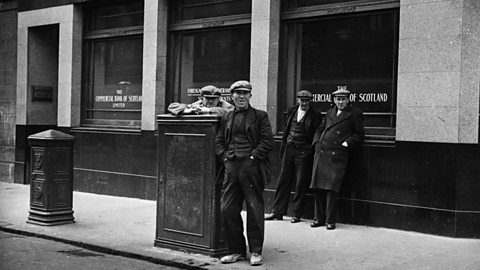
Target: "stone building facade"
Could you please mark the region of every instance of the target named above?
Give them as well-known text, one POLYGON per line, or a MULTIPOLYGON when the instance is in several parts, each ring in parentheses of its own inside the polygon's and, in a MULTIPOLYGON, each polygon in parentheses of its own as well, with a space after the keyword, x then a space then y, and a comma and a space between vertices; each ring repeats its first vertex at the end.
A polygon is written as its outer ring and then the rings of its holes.
MULTIPOLYGON (((367 136, 362 148, 354 154, 340 196, 340 221, 347 223, 395 228, 458 237, 480 237, 480 166, 479 125, 480 105, 480 3, 475 0, 301 0, 173 1, 161 0, 125 1, 77 0, 0 1, 0 176, 2 181, 29 184, 29 135, 52 127, 76 136, 74 159, 74 188, 79 191, 151 199, 156 199, 157 152, 155 115, 164 113, 168 104, 174 101, 191 102, 197 99, 199 87, 212 83, 224 91, 222 98, 229 100, 227 88, 236 79, 249 79, 254 87, 252 105, 268 112, 276 138, 276 147, 272 157, 275 177, 279 170, 278 151, 282 126, 287 108, 295 103, 295 91, 308 88, 314 95, 313 106, 325 113, 331 103, 330 93, 342 86, 352 91, 352 101, 364 111, 367 136)), ((275 182, 266 187, 265 195, 268 211, 273 203, 275 182)), ((312 203, 306 208, 306 218, 311 217, 312 203)))

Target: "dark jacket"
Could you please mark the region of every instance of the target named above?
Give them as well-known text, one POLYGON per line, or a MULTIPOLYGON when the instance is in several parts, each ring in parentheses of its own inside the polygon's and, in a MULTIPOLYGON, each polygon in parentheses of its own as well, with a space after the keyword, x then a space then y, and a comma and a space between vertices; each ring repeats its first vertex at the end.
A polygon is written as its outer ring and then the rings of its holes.
MULTIPOLYGON (((321 122, 321 114, 316 111, 310 106, 306 113, 304 117, 304 121, 307 140, 308 143, 311 144, 313 140, 314 135, 317 128, 321 122)), ((295 117, 299 107, 298 104, 288 109, 287 120, 284 125, 283 134, 280 151, 280 158, 282 158, 284 153, 291 124, 294 116, 295 117)))
MULTIPOLYGON (((247 137, 253 148, 251 155, 255 158, 254 159, 259 161, 259 167, 265 184, 269 182, 271 173, 270 174, 269 154, 273 148, 273 136, 268 115, 265 111, 258 110, 252 107, 250 107, 247 113, 246 126, 247 137)), ((216 155, 223 159, 227 147, 232 137, 234 110, 231 110, 222 116, 221 124, 215 140, 216 151, 216 155)))
POLYGON ((364 136, 363 114, 361 110, 355 107, 349 105, 340 115, 336 115, 337 111, 336 107, 331 108, 327 113, 321 124, 316 131, 312 144, 315 145, 315 152, 312 179, 310 188, 316 188, 332 190, 338 192, 341 185, 348 161, 350 150, 356 148, 362 143, 364 136), (348 143, 348 147, 341 146, 344 141, 348 143))

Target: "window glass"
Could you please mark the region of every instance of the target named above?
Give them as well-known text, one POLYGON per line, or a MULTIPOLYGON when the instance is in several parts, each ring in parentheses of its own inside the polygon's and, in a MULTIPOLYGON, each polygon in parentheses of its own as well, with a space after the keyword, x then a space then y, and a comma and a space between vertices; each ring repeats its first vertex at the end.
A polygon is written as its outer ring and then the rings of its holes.
MULTIPOLYGON (((352 92, 351 102, 364 111, 367 132, 379 132, 385 135, 393 135, 395 124, 396 101, 397 29, 397 11, 392 10, 372 13, 361 13, 323 17, 313 20, 294 22, 289 25, 288 54, 293 56, 288 57, 287 63, 294 63, 295 68, 289 68, 287 74, 294 72, 295 76, 287 76, 295 82, 287 84, 295 87, 295 92, 301 89, 310 90, 314 96, 312 106, 324 113, 332 106, 333 100, 331 93, 341 87, 352 92)), ((295 103, 293 90, 290 103, 282 106, 291 105, 295 103)), ((283 113, 287 108, 282 108, 283 113)))
POLYGON ((105 125, 129 127, 139 127, 141 118, 142 94, 143 29, 143 1, 124 2, 119 4, 104 6, 110 2, 101 2, 102 6, 97 4, 89 6, 86 10, 88 17, 86 29, 90 30, 85 34, 86 59, 84 69, 85 82, 82 98, 82 124, 105 125), (121 31, 132 27, 137 27, 136 32, 121 31), (102 30, 100 35, 96 35, 97 30, 102 30))
POLYGON ((251 11, 251 0, 186 0, 182 1, 171 1, 173 8, 174 21, 179 21, 215 17, 232 15, 243 14, 249 14, 251 11))
POLYGON ((177 100, 184 103, 190 103, 196 100, 199 95, 199 89, 206 85, 214 85, 222 89, 222 98, 226 100, 230 100, 230 95, 227 88, 236 80, 244 79, 248 80, 249 76, 250 56, 250 27, 239 27, 226 29, 194 32, 180 34, 180 54, 177 58, 178 71, 176 75, 176 79, 178 86, 177 100))
POLYGON ((127 3, 111 6, 98 6, 92 9, 92 13, 90 14, 92 17, 89 27, 89 30, 100 30, 107 29, 128 27, 137 26, 143 26, 143 1, 133 1, 127 3))
POLYGON ((128 39, 96 41, 93 46, 92 84, 93 88, 87 118, 96 119, 140 120, 142 93, 142 37, 128 39))

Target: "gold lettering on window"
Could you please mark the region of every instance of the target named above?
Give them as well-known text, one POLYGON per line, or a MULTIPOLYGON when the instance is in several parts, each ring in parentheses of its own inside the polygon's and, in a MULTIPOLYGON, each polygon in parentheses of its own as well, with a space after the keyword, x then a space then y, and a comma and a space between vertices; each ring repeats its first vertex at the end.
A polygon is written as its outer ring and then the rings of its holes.
POLYGON ((224 25, 225 22, 223 20, 220 20, 216 21, 206 22, 202 24, 203 28, 213 27, 220 26, 224 25))
POLYGON ((349 13, 357 11, 355 6, 350 6, 348 7, 342 7, 329 9, 327 10, 327 14, 336 14, 349 13))

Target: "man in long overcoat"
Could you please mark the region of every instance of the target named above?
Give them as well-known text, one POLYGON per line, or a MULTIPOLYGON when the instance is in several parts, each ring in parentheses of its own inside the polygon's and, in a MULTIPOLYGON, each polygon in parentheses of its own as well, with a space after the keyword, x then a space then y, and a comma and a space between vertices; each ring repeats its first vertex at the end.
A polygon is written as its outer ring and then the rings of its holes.
POLYGON ((364 135, 363 112, 349 103, 350 92, 344 88, 339 87, 339 89, 332 93, 334 100, 335 106, 329 110, 316 132, 312 143, 315 147, 315 151, 312 174, 312 179, 310 187, 315 191, 315 200, 314 221, 310 227, 318 227, 324 225, 330 230, 335 229, 335 225, 337 212, 337 197, 343 180, 351 149, 358 147, 363 142, 364 135))
POLYGON ((287 120, 285 124, 280 151, 281 165, 281 169, 276 188, 275 199, 271 213, 265 217, 265 220, 282 220, 287 211, 292 186, 294 186, 295 193, 292 202, 293 216, 290 223, 295 223, 299 222, 303 212, 303 204, 305 195, 311 180, 311 175, 313 156, 312 142, 315 132, 321 121, 321 114, 314 110, 310 105, 313 95, 307 90, 302 90, 297 93, 297 104, 288 110, 287 120))
POLYGON ((230 254, 221 258, 221 263, 232 263, 246 258, 246 245, 243 233, 243 224, 241 213, 243 202, 246 201, 247 221, 247 232, 248 244, 251 254, 250 265, 259 265, 263 264, 262 252, 264 237, 264 202, 263 193, 266 181, 270 175, 269 154, 273 147, 273 136, 267 112, 251 107, 249 103, 251 96, 252 87, 248 81, 236 81, 230 88, 235 105, 235 109, 226 113, 222 118, 220 127, 216 137, 216 155, 222 158, 225 169, 225 174, 220 202, 227 246, 230 254))

